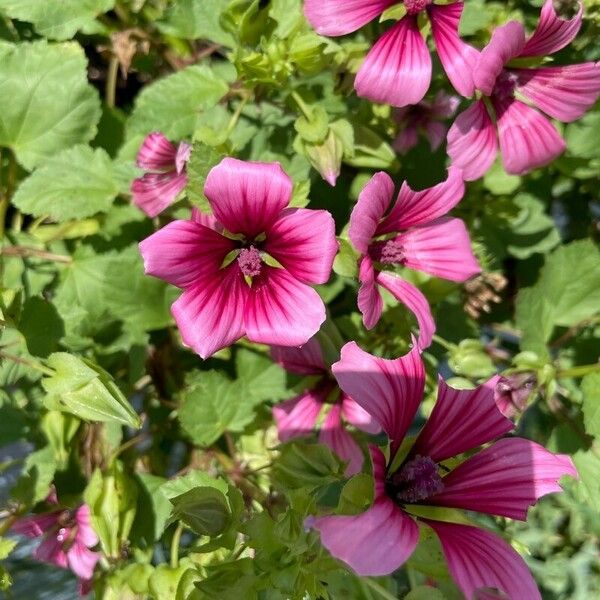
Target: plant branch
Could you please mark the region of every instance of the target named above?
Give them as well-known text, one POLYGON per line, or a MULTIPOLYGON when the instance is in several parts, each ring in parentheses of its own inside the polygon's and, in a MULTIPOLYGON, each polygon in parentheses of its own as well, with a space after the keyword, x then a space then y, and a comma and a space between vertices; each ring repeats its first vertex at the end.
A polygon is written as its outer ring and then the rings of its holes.
POLYGON ((7 246, 0 251, 1 255, 9 257, 17 257, 28 258, 33 257, 55 262, 58 262, 68 264, 72 262, 72 257, 66 255, 62 255, 49 252, 32 247, 26 246, 7 246))

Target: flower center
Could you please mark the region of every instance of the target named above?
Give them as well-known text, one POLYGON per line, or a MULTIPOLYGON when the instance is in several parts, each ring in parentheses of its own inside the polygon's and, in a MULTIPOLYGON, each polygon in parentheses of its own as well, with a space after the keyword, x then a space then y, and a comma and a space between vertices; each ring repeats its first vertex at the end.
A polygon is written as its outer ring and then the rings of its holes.
POLYGON ((392 239, 384 242, 375 242, 370 246, 369 251, 372 258, 376 261, 385 264, 401 264, 405 258, 403 246, 397 240, 392 239))
POLYGON ((432 3, 432 0, 404 0, 404 4, 406 8, 408 14, 412 15, 423 11, 426 7, 432 3))
POLYGON ((402 466, 387 482, 388 494, 395 500, 401 503, 415 503, 426 499, 433 495, 442 491, 444 487, 443 483, 439 474, 437 465, 430 457, 417 455, 402 466))
POLYGON ((242 248, 239 253, 237 259, 240 269, 245 276, 254 277, 259 275, 261 271, 262 261, 259 251, 253 246, 248 247, 250 248, 242 248))

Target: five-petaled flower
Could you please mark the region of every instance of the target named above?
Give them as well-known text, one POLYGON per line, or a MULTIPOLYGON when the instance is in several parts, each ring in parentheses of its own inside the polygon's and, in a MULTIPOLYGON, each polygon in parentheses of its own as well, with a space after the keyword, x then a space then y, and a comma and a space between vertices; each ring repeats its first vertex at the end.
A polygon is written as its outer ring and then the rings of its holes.
POLYGON ((250 341, 274 345, 297 346, 304 344, 317 332, 325 317, 324 303, 311 285, 325 283, 329 278, 337 246, 334 220, 327 211, 288 207, 292 194, 292 181, 278 163, 247 162, 231 158, 226 158, 209 172, 203 189, 215 216, 206 217, 195 210, 191 220, 175 220, 140 243, 146 272, 185 290, 171 308, 185 344, 205 358, 246 335, 250 341))
POLYGON ((446 180, 431 188, 415 192, 404 181, 396 201, 388 212, 394 192, 394 182, 385 172, 377 172, 363 189, 350 217, 349 237, 353 245, 361 254, 359 261, 359 277, 361 285, 358 295, 358 306, 362 314, 365 327, 373 328, 379 320, 384 306, 378 286, 385 288, 399 301, 405 304, 416 316, 420 328, 419 345, 423 349, 430 344, 435 325, 427 300, 418 288, 396 275, 379 270, 384 267, 404 266, 453 281, 462 282, 481 270, 471 250, 469 235, 462 220, 443 216, 463 198, 464 184, 460 169, 451 166, 446 180))
MULTIPOLYGON (((356 76, 355 87, 358 95, 377 102, 386 103, 399 107, 415 104, 422 100, 430 85, 432 72, 432 64, 429 48, 418 27, 418 14, 425 11, 429 18, 433 37, 439 57, 449 79, 459 94, 469 97, 473 92, 472 70, 478 52, 460 39, 458 29, 463 6, 462 1, 444 5, 435 5, 432 0, 403 0, 406 15, 382 35, 367 55, 356 76)), ((353 32, 381 14, 398 0, 305 0, 305 13, 308 20, 319 34, 332 36, 339 36, 353 32)))
POLYGON ((371 507, 362 514, 310 517, 307 524, 319 530, 322 542, 333 555, 347 563, 358 575, 386 575, 398 568, 410 557, 419 540, 419 523, 432 529, 438 536, 451 575, 466 598, 472 599, 477 590, 495 589, 515 600, 532 600, 540 598, 536 585, 523 560, 512 547, 495 534, 475 526, 449 521, 448 513, 435 507, 461 509, 525 521, 528 508, 543 495, 561 490, 558 481, 563 475, 578 476, 569 456, 553 454, 534 442, 520 438, 503 438, 514 426, 497 408, 493 397, 498 375, 473 390, 454 390, 440 378, 437 401, 427 422, 413 441, 406 436, 423 397, 425 380, 424 366, 417 345, 406 355, 394 360, 378 358, 363 351, 352 341, 343 347, 340 361, 331 367, 340 387, 380 423, 389 438, 389 461, 377 446, 370 446, 374 480, 374 499, 371 507), (498 440, 457 464, 453 457, 472 451, 493 440, 498 440))
POLYGON ((347 395, 341 392, 325 363, 320 345, 316 337, 312 337, 306 344, 299 348, 277 346, 271 347, 271 354, 275 361, 289 372, 305 376, 314 376, 318 377, 311 388, 305 390, 297 396, 273 406, 272 412, 277 426, 279 439, 283 441, 312 434, 322 410, 327 406, 327 413, 319 432, 319 442, 326 444, 341 458, 347 462, 346 475, 352 475, 360 471, 363 463, 363 454, 359 446, 350 433, 344 428, 343 420, 368 433, 377 433, 381 429, 371 416, 347 395))
POLYGON ((147 171, 143 176, 134 180, 131 187, 133 202, 145 213, 151 217, 155 217, 172 204, 187 184, 187 178, 185 167, 191 153, 191 146, 185 142, 174 146, 160 131, 149 134, 144 140, 137 155, 137 166, 147 171))
POLYGON ((489 43, 480 53, 473 74, 475 86, 486 97, 475 101, 469 108, 459 115, 448 133, 448 152, 453 164, 463 169, 466 180, 474 180, 484 175, 494 161, 498 152, 498 142, 505 170, 512 174, 522 174, 551 162, 565 150, 565 142, 550 121, 529 104, 534 105, 551 117, 563 122, 571 122, 581 117, 596 101, 600 93, 600 64, 592 62, 573 65, 524 68, 506 66, 513 59, 543 56, 557 52, 569 44, 576 36, 581 25, 583 8, 580 2, 579 12, 570 20, 561 19, 556 13, 552 0, 546 0, 535 32, 527 40, 523 24, 511 21, 495 30, 489 43), (493 121, 488 110, 494 114, 493 121))

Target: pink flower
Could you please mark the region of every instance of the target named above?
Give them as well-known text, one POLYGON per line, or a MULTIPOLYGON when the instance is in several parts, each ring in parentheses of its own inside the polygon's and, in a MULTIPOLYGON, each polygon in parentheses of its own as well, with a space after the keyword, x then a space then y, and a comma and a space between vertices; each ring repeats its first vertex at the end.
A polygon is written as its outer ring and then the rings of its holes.
POLYGON ((482 176, 494 162, 498 151, 498 142, 505 170, 512 174, 522 174, 548 164, 564 151, 565 143, 551 122, 530 104, 559 121, 570 122, 580 118, 596 101, 600 93, 600 64, 591 62, 574 65, 531 68, 506 67, 512 59, 552 54, 568 45, 575 37, 581 25, 583 7, 580 3, 579 13, 569 20, 559 18, 551 0, 546 0, 535 32, 526 40, 523 24, 512 21, 495 30, 489 43, 481 52, 474 70, 474 84, 485 97, 476 101, 465 111, 459 115, 448 133, 448 151, 453 164, 463 169, 466 180, 474 180, 482 176), (489 112, 493 112, 495 125, 489 112))
POLYGON ((427 422, 411 445, 405 437, 424 395, 425 372, 418 348, 395 360, 377 358, 361 350, 353 341, 342 348, 341 360, 331 367, 340 387, 378 422, 389 437, 390 446, 389 461, 378 447, 370 446, 374 479, 374 502, 366 512, 352 516, 328 516, 309 519, 309 524, 320 531, 322 543, 336 557, 344 561, 358 574, 373 576, 389 574, 402 565, 414 551, 419 539, 418 522, 431 528, 438 536, 452 577, 466 598, 473 599, 475 591, 484 588, 498 589, 512 599, 531 600, 541 597, 523 560, 510 545, 489 531, 460 523, 436 520, 434 507, 445 507, 525 520, 528 508, 543 495, 561 490, 558 481, 563 475, 578 476, 569 456, 552 454, 536 443, 520 438, 503 438, 472 455, 472 450, 509 432, 514 424, 500 413, 494 401, 494 390, 498 376, 473 390, 453 390, 440 377, 437 401, 427 422), (452 458, 464 453, 471 454, 457 466, 452 458))
MULTIPOLYGON (((90 550, 97 544, 99 540, 90 523, 90 508, 84 504, 73 510, 62 509, 47 513, 32 515, 16 521, 12 528, 15 532, 32 538, 39 537, 43 538, 33 555, 37 559, 72 571, 81 581, 81 590, 89 588, 88 582, 92 578, 95 566, 100 557, 100 553, 90 550)), ((47 501, 53 504, 57 504, 56 497, 52 494, 47 501)))
POLYGON ((447 126, 441 121, 454 115, 460 102, 458 97, 449 95, 440 90, 432 102, 423 100, 416 105, 395 109, 392 116, 399 126, 398 134, 393 144, 394 149, 403 155, 417 145, 419 134, 423 133, 428 139, 432 152, 437 150, 446 136, 447 126))
POLYGON ((293 348, 277 346, 272 347, 271 352, 273 359, 289 372, 305 376, 312 375, 318 377, 312 388, 305 390, 297 396, 273 407, 272 412, 277 425, 279 440, 284 441, 298 437, 310 435, 315 428, 317 420, 324 407, 328 409, 327 415, 320 429, 319 442, 327 445, 341 458, 349 463, 345 474, 352 475, 360 471, 363 463, 363 454, 358 444, 343 426, 342 419, 360 429, 369 433, 376 433, 380 431, 378 424, 356 403, 349 397, 341 392, 326 365, 317 338, 313 337, 306 344, 299 348, 293 348))
POLYGON ((453 281, 460 282, 481 271, 479 265, 472 253, 469 236, 462 220, 445 216, 464 196, 464 184, 460 169, 451 166, 446 180, 431 188, 415 192, 404 182, 395 202, 388 212, 394 192, 393 180, 384 172, 377 172, 362 190, 350 218, 349 236, 353 245, 361 254, 359 261, 359 277, 361 285, 358 295, 358 306, 362 314, 365 327, 372 329, 381 317, 383 302, 378 286, 385 288, 399 301, 405 304, 416 316, 420 330, 419 347, 424 348, 430 344, 435 325, 427 300, 417 287, 395 275, 380 270, 384 267, 404 266, 453 281))
POLYGON ((185 166, 190 156, 191 148, 189 144, 182 142, 177 146, 168 141, 166 137, 161 132, 155 132, 148 135, 144 140, 137 156, 137 165, 147 171, 142 177, 134 180, 131 187, 134 203, 151 218, 159 214, 175 201, 180 192, 185 188, 187 181, 185 166))
POLYGON ((329 278, 337 246, 334 221, 328 211, 287 207, 292 197, 292 181, 278 163, 246 162, 227 157, 210 171, 205 183, 204 192, 213 210, 214 218, 194 212, 191 220, 174 220, 139 244, 147 273, 185 290, 171 308, 185 344, 205 358, 246 335, 253 342, 290 346, 302 345, 317 332, 325 317, 325 308, 320 296, 309 285, 325 283, 329 278))
MULTIPOLYGON (((462 1, 444 5, 436 5, 430 0, 403 0, 407 14, 383 34, 367 55, 356 76, 355 87, 358 95, 377 102, 386 103, 399 107, 418 103, 425 95, 431 82, 432 66, 431 58, 426 42, 419 29, 417 21, 419 13, 426 11, 431 24, 432 34, 440 60, 453 86, 462 96, 471 96, 473 92, 472 68, 477 57, 477 51, 462 41, 457 33, 463 6, 462 1)), ((355 31, 382 13, 398 0, 305 0, 305 13, 308 20, 319 34, 332 36, 344 35, 355 31)))

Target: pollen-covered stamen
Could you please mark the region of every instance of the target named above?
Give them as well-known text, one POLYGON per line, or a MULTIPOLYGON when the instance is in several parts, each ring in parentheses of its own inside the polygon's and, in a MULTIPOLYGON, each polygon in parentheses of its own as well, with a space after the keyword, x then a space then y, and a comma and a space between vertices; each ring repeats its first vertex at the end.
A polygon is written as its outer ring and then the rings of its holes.
POLYGON ((372 259, 383 264, 402 264, 405 258, 404 249, 402 245, 397 240, 392 239, 382 242, 374 242, 369 248, 369 253, 372 259))
POLYGON ((248 248, 242 248, 239 253, 237 259, 240 269, 245 276, 254 277, 260 275, 262 264, 262 260, 259 252, 253 245, 248 248))
POLYGON ((412 15, 423 11, 426 7, 432 3, 432 0, 404 0, 404 4, 408 14, 412 15))
POLYGON ((442 491, 444 487, 442 480, 438 472, 438 466, 430 457, 417 455, 402 466, 388 481, 388 489, 395 500, 404 503, 415 503, 426 499, 433 495, 442 491))

